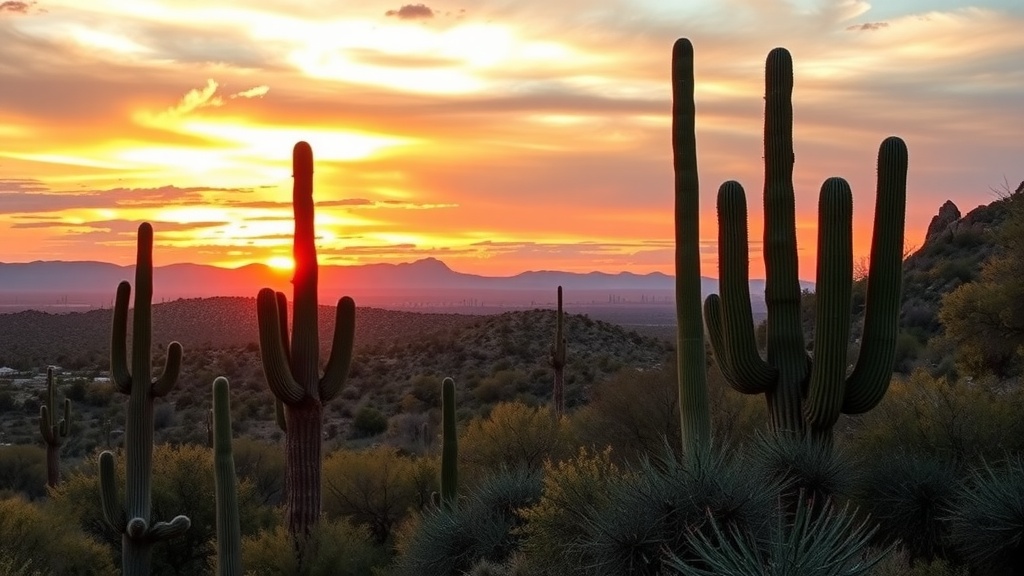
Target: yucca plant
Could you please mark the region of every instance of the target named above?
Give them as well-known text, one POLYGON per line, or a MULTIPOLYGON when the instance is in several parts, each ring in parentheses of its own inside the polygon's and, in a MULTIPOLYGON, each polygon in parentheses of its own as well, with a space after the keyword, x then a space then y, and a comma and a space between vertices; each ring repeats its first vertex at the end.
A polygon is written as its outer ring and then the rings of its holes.
POLYGON ((687 540, 698 561, 691 561, 673 555, 668 562, 671 570, 682 576, 856 576, 868 574, 889 550, 874 554, 866 554, 872 536, 877 529, 868 519, 857 521, 847 508, 837 509, 830 503, 815 505, 813 499, 800 497, 794 516, 780 515, 774 534, 767 543, 736 525, 723 527, 715 518, 709 518, 707 529, 689 531, 687 540))
POLYGON ((1024 575, 1024 459, 1020 454, 1009 457, 1001 466, 994 466, 984 463, 980 469, 973 472, 962 485, 948 518, 951 539, 955 546, 967 561, 977 570, 989 575, 1024 575))

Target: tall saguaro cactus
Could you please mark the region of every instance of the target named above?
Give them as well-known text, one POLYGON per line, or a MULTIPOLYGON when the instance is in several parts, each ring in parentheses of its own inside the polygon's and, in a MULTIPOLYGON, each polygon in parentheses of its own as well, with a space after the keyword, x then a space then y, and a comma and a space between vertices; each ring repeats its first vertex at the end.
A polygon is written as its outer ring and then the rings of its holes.
POLYGON ((286 441, 286 512, 288 529, 297 543, 303 541, 318 521, 321 511, 323 405, 335 397, 345 382, 351 361, 355 321, 355 303, 350 297, 343 297, 338 301, 332 348, 323 376, 319 374, 318 298, 318 266, 314 239, 313 159, 311 147, 306 142, 298 142, 293 149, 293 201, 295 228, 293 253, 295 262, 294 289, 294 324, 289 344, 285 296, 268 288, 261 289, 257 298, 257 313, 260 336, 261 359, 268 385, 278 401, 283 404, 286 441))
POLYGON ((230 390, 228 380, 223 377, 217 377, 213 384, 213 416, 212 420, 213 442, 213 455, 216 502, 216 535, 217 551, 216 570, 218 576, 241 576, 243 572, 241 558, 241 539, 237 489, 236 471, 233 458, 231 421, 230 416, 230 390))
POLYGON ((854 371, 847 377, 847 349, 849 341, 852 276, 852 196, 849 185, 841 178, 830 178, 822 185, 819 206, 814 356, 807 355, 801 322, 792 174, 794 162, 792 124, 793 69, 791 55, 779 47, 768 55, 766 66, 765 124, 764 251, 766 272, 767 360, 761 359, 756 347, 750 306, 745 194, 738 182, 727 182, 720 187, 718 198, 721 297, 710 296, 704 304, 713 347, 727 381, 741 393, 765 393, 773 430, 828 440, 840 413, 860 414, 876 406, 887 390, 895 354, 901 286, 908 152, 902 139, 890 137, 882 142, 878 155, 877 189, 864 328, 861 348, 854 371))
POLYGON ((136 286, 130 367, 127 352, 127 319, 131 285, 126 281, 120 283, 117 289, 114 308, 111 347, 111 379, 119 392, 128 395, 124 440, 126 480, 123 506, 118 506, 114 456, 109 450, 100 455, 101 500, 106 522, 122 534, 122 576, 147 576, 150 572, 152 544, 181 535, 190 527, 189 518, 179 515, 169 522, 153 522, 151 499, 153 439, 153 400, 167 394, 178 379, 182 355, 181 345, 174 341, 168 346, 165 366, 162 375, 154 380, 151 375, 153 264, 152 260, 153 230, 148 222, 139 226, 135 281, 136 286))
POLYGON ((556 417, 561 418, 564 414, 564 369, 566 362, 566 340, 563 329, 563 297, 562 286, 557 286, 557 305, 556 330, 550 353, 550 363, 554 372, 553 399, 553 406, 556 417))
POLYGON ((40 429, 42 437, 47 447, 47 485, 55 488, 60 482, 60 466, 59 453, 64 440, 69 435, 71 423, 71 402, 69 398, 64 398, 63 409, 63 417, 57 420, 56 387, 53 372, 53 367, 47 367, 47 386, 46 401, 40 408, 40 429))
POLYGON ((458 468, 458 446, 455 401, 455 387, 453 378, 447 377, 442 381, 442 447, 441 470, 441 489, 440 498, 442 507, 449 510, 455 509, 457 502, 458 468))
POLYGON ((699 238, 699 190, 696 153, 693 49, 689 39, 678 39, 673 48, 672 61, 672 135, 675 201, 675 293, 677 324, 677 359, 679 398, 683 449, 689 454, 700 454, 710 449, 711 437, 711 423, 706 371, 706 356, 701 308, 701 292, 699 238))

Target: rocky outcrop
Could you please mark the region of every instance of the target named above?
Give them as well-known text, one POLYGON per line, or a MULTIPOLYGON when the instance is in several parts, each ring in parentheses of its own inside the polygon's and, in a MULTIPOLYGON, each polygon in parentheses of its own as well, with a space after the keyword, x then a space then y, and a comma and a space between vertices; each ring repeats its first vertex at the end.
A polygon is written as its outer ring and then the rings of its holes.
POLYGON ((961 213, 957 206, 951 201, 947 200, 940 208, 938 213, 932 219, 926 232, 925 243, 940 235, 961 219, 961 213))

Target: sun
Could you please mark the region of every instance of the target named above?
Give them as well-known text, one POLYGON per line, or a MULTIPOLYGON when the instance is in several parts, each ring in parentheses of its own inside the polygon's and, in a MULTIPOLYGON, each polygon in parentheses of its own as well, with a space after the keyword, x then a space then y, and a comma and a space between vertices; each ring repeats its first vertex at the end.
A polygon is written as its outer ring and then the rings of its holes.
POLYGON ((293 270, 295 266, 294 259, 290 256, 284 256, 280 255, 278 256, 272 256, 266 260, 266 265, 275 270, 283 272, 293 270))

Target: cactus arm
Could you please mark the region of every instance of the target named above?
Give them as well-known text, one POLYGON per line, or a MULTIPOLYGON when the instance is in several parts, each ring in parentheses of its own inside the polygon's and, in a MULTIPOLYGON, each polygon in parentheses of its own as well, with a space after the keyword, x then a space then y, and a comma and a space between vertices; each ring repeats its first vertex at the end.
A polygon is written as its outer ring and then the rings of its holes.
POLYGON ((122 394, 129 394, 131 390, 131 375, 128 367, 127 356, 127 320, 131 285, 126 281, 121 281, 117 288, 113 315, 111 347, 111 380, 122 394))
POLYGON ((353 299, 347 296, 340 299, 337 305, 334 334, 330 356, 323 376, 319 382, 319 392, 322 403, 332 399, 338 394, 347 378, 352 358, 355 328, 355 304, 353 299))
POLYGON ((116 532, 123 532, 126 528, 125 512, 118 502, 118 492, 116 483, 115 460, 114 454, 109 451, 103 451, 99 458, 99 473, 101 504, 105 521, 116 532))
POLYGON ((441 476, 441 502, 444 507, 450 510, 456 506, 457 498, 458 470, 458 445, 455 412, 455 387, 453 378, 445 378, 442 383, 442 441, 441 476))
POLYGON ((40 406, 40 416, 39 421, 40 431, 45 443, 52 444, 59 438, 56 437, 54 428, 50 422, 50 412, 47 405, 40 406))
POLYGON ((899 327, 906 200, 906 187, 908 155, 905 143, 897 137, 889 137, 880 144, 878 156, 877 192, 870 262, 865 320, 861 349, 857 363, 847 382, 842 411, 848 414, 860 414, 873 408, 884 396, 891 378, 899 327))
POLYGON ((305 390, 301 387, 292 374, 284 347, 282 346, 283 338, 280 332, 279 314, 275 292, 267 287, 258 292, 257 303, 257 317, 258 321, 261 359, 268 384, 277 399, 287 404, 298 404, 305 396, 305 390))
POLYGON ((777 372, 763 360, 758 353, 750 301, 749 281, 747 213, 745 194, 741 185, 734 181, 728 181, 719 188, 717 203, 719 222, 719 254, 722 328, 724 347, 722 357, 726 358, 732 378, 729 382, 737 391, 747 394, 765 393, 773 389, 777 381, 777 372))
POLYGON ((275 397, 275 421, 281 431, 287 433, 287 424, 285 412, 284 405, 280 400, 275 397))
POLYGON ((680 414, 683 448, 686 453, 696 456, 704 454, 711 447, 711 419, 707 387, 706 356, 701 308, 701 292, 699 238, 699 182, 696 152, 693 45, 686 38, 677 40, 673 46, 671 66, 672 101, 672 140, 674 179, 675 275, 675 292, 677 327, 677 364, 680 414))
POLYGON ((181 363, 183 353, 181 344, 175 341, 168 344, 168 350, 164 368, 160 377, 154 381, 152 388, 152 393, 154 397, 162 397, 166 395, 177 381, 180 373, 181 363))
POLYGON ((720 370, 727 381, 733 386, 734 376, 728 362, 728 357, 725 351, 725 346, 720 296, 716 294, 711 294, 704 300, 703 312, 711 347, 720 370))
POLYGON ((278 318, 281 336, 281 341, 286 358, 290 367, 291 358, 288 317, 288 305, 287 296, 282 292, 279 291, 275 293, 277 304, 278 318))
POLYGON ((241 576, 243 572, 241 561, 241 540, 236 471, 233 458, 230 407, 230 392, 228 380, 223 377, 217 377, 213 384, 213 441, 216 503, 216 534, 217 556, 216 564, 218 576, 241 576))
POLYGON ((191 523, 189 518, 183 515, 178 515, 169 522, 157 522, 145 532, 145 538, 152 542, 156 542, 170 539, 178 537, 184 534, 190 527, 191 523))
POLYGON ((821 187, 819 206, 814 355, 806 401, 804 405, 805 418, 811 433, 819 436, 829 434, 839 415, 843 400, 850 329, 850 306, 852 291, 852 194, 846 181, 840 178, 828 178, 821 187))

